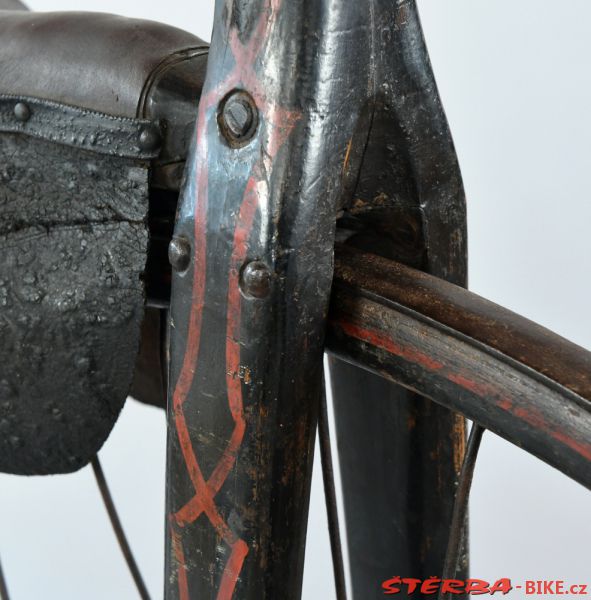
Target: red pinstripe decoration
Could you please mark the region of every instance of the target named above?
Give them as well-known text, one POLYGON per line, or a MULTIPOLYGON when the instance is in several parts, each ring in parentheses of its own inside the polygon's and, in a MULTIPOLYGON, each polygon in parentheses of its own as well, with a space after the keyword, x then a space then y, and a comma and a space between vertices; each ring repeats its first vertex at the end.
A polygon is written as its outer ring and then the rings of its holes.
POLYGON ((254 69, 254 64, 275 21, 281 0, 269 0, 267 10, 263 10, 253 34, 247 44, 241 43, 235 30, 230 31, 229 45, 236 64, 224 81, 202 96, 198 113, 196 171, 197 175, 194 242, 194 262, 192 302, 185 353, 179 377, 173 393, 173 411, 176 430, 185 464, 195 492, 194 496, 170 518, 173 553, 177 563, 180 600, 189 600, 188 579, 182 540, 182 528, 192 523, 204 512, 220 538, 230 547, 231 552, 223 573, 217 595, 217 600, 230 600, 249 549, 247 543, 232 530, 217 509, 215 498, 235 464, 246 430, 243 406, 241 381, 239 377, 240 351, 241 296, 239 290, 239 271, 247 255, 249 237, 262 194, 268 195, 268 176, 271 170, 272 160, 289 135, 300 115, 286 110, 267 100, 264 87, 254 69), (264 125, 264 151, 254 166, 243 196, 234 232, 229 276, 226 342, 226 380, 228 404, 234 423, 234 429, 225 449, 207 482, 201 471, 186 422, 183 407, 188 398, 197 368, 206 284, 206 228, 208 197, 208 176, 207 117, 227 93, 237 87, 243 87, 254 97, 264 125))
POLYGON ((517 399, 507 397, 504 389, 492 383, 478 382, 461 373, 454 373, 442 363, 433 359, 419 349, 400 345, 396 341, 380 332, 342 320, 334 323, 345 333, 351 337, 375 346, 412 363, 419 365, 432 372, 440 372, 448 380, 478 396, 495 398, 497 406, 536 429, 546 431, 550 436, 564 444, 579 454, 587 460, 591 460, 591 444, 574 439, 563 431, 556 429, 539 410, 529 404, 527 407, 519 406, 517 399))

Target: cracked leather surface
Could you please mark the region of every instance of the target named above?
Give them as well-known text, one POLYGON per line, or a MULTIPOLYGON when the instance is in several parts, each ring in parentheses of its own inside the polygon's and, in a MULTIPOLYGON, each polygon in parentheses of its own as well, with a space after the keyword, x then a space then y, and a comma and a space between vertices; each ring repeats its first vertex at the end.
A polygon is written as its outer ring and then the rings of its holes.
POLYGON ((128 392, 138 347, 144 308, 143 274, 148 242, 146 223, 148 184, 148 166, 130 160, 116 159, 9 133, 0 137, 0 326, 0 396, 0 471, 24 474, 71 472, 85 465, 99 449, 111 431, 128 392))

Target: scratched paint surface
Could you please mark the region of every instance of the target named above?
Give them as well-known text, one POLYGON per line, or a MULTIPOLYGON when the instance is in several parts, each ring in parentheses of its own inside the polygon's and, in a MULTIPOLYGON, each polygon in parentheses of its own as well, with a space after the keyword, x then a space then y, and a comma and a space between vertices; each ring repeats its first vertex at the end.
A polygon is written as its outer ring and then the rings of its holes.
MULTIPOLYGON (((589 487, 589 464, 591 460, 591 413, 588 400, 515 359, 508 358, 481 341, 472 342, 460 333, 457 340, 451 328, 439 330, 434 319, 425 321, 392 308, 382 308, 366 299, 354 305, 336 293, 338 312, 331 320, 331 333, 350 347, 344 354, 354 357, 359 349, 365 356, 364 364, 384 376, 428 394, 444 405, 456 410, 513 442, 589 487)), ((497 327, 501 331, 508 324, 497 321, 497 327)), ((554 343, 557 354, 565 347, 554 343)))
POLYGON ((216 507, 215 498, 235 463, 245 433, 245 424, 240 373, 240 334, 241 300, 239 288, 239 272, 248 252, 249 239, 256 213, 268 199, 268 183, 264 176, 272 169, 272 160, 297 118, 297 114, 283 110, 268 102, 263 88, 254 69, 255 61, 267 36, 279 3, 272 2, 268 11, 261 12, 257 25, 246 43, 241 42, 235 29, 230 32, 230 46, 235 65, 226 78, 202 97, 197 124, 198 151, 195 175, 197 179, 195 234, 193 305, 192 317, 189 327, 186 351, 181 372, 173 394, 174 423, 182 452, 195 494, 187 503, 170 516, 172 525, 173 547, 178 566, 179 597, 190 598, 183 547, 182 528, 193 523, 204 513, 219 537, 230 547, 230 554, 224 567, 217 598, 231 598, 245 558, 249 551, 248 544, 228 524, 216 507), (206 253, 206 227, 208 196, 208 168, 207 121, 227 92, 235 88, 249 89, 260 110, 265 129, 265 151, 253 168, 248 180, 234 228, 227 297, 226 370, 227 398, 234 425, 230 439, 209 479, 205 480, 197 459, 183 410, 198 362, 202 310, 204 300, 206 267, 202 260, 206 253))
POLYGON ((174 234, 186 236, 192 242, 192 261, 188 271, 173 278, 171 318, 171 372, 169 398, 169 464, 167 598, 299 598, 316 409, 321 387, 323 336, 331 280, 336 206, 343 164, 355 122, 355 110, 339 120, 328 101, 336 83, 350 90, 352 82, 326 77, 317 48, 334 42, 352 51, 347 35, 323 34, 325 6, 304 7, 275 0, 253 2, 218 3, 207 77, 199 107, 195 144, 174 234), (250 93, 258 110, 258 130, 251 141, 238 149, 225 141, 217 123, 220 102, 235 89, 250 93), (251 260, 265 261, 272 275, 270 296, 262 299, 245 297, 240 288, 240 270, 251 260), (293 40, 301 40, 306 27, 311 28, 309 41, 300 49, 293 40))

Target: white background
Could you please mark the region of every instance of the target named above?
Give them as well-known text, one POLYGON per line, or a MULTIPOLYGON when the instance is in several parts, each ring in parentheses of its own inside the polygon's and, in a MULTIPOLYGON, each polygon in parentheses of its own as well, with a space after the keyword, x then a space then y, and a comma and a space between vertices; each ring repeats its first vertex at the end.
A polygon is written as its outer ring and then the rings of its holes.
MULTIPOLYGON (((591 349, 591 327, 589 323, 591 224, 589 181, 591 162, 591 4, 586 0, 551 1, 547 0, 419 0, 428 47, 461 162, 469 204, 470 278, 471 289, 545 325, 585 347, 591 349)), ((591 493, 487 432, 475 476, 472 507, 472 575, 483 579, 509 576, 519 583, 527 578, 562 579, 590 584, 591 493)), ((0 551, 13 600, 128 600, 136 597, 99 498, 89 468, 74 475, 43 478, 0 477, 0 551)), ((131 543, 154 598, 161 597, 163 586, 163 546, 165 422, 159 411, 130 402, 100 455, 131 543)), ((212 4, 205 0, 153 2, 133 0, 30 0, 35 9, 99 10, 158 19, 190 30, 207 40, 211 35, 212 4)), ((305 600, 329 600, 334 597, 320 476, 315 473, 304 585, 305 600)))

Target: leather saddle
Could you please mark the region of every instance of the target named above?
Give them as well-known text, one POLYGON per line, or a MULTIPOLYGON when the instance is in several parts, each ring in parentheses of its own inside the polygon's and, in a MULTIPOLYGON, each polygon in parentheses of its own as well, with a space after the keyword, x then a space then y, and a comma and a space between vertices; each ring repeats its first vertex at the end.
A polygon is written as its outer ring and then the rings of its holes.
POLYGON ((22 474, 69 473, 87 464, 108 436, 130 391, 138 399, 157 405, 165 403, 165 372, 160 358, 162 313, 158 285, 148 276, 147 262, 167 271, 167 246, 189 141, 191 137, 207 61, 207 44, 193 35, 167 25, 104 14, 0 11, 0 356, 0 471, 22 474))

